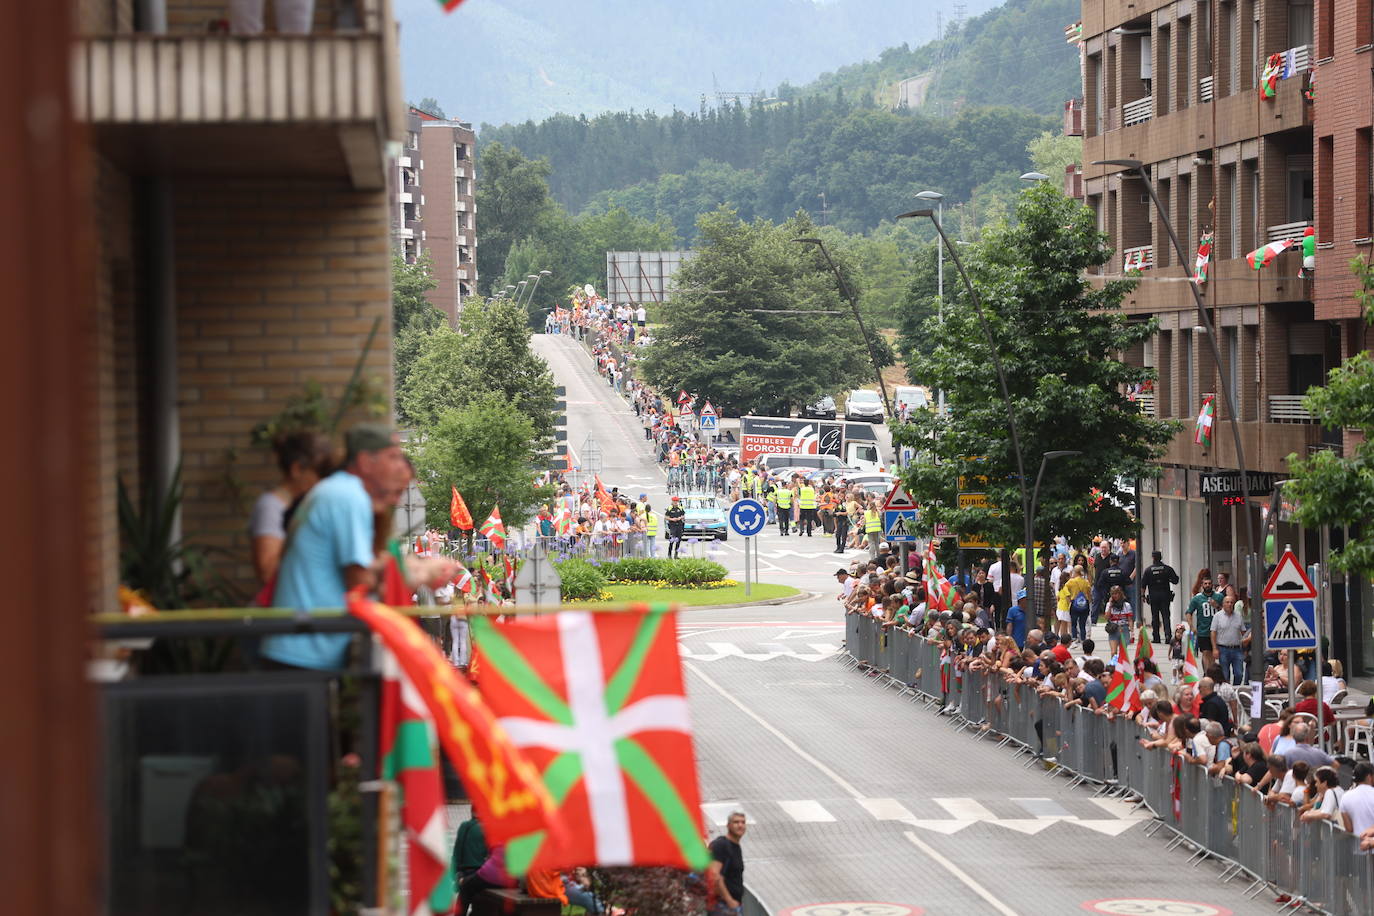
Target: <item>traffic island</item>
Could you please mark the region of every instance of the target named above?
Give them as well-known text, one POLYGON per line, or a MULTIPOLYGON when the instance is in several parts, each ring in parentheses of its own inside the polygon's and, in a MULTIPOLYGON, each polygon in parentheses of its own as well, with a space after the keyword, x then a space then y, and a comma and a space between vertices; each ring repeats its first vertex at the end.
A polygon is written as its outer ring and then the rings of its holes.
POLYGON ((805 594, 800 590, 788 585, 758 583, 751 586, 750 593, 746 598, 744 584, 724 579, 720 584, 704 587, 659 587, 652 584, 609 584, 596 600, 567 602, 569 606, 588 607, 619 605, 631 602, 669 603, 685 607, 722 607, 780 603, 805 594))

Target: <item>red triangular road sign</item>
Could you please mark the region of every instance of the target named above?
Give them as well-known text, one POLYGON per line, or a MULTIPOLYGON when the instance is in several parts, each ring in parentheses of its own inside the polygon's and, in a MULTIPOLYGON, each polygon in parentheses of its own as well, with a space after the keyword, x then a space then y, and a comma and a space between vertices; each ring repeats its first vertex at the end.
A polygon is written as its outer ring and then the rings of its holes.
POLYGON ((917 508, 916 504, 906 491, 901 482, 897 481, 889 493, 883 506, 884 510, 909 510, 917 508))
POLYGON ((716 412, 708 400, 707 400, 701 411, 701 416, 716 416, 716 412))
POLYGON ((1318 593, 1291 550, 1287 550, 1281 557, 1277 566, 1265 585, 1262 596, 1266 600, 1286 598, 1315 598, 1318 593))

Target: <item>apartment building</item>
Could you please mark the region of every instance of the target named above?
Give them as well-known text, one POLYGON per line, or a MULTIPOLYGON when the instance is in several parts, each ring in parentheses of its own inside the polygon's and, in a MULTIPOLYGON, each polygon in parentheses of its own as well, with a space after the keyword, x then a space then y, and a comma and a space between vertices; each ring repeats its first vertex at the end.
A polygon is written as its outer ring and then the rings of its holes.
MULTIPOLYGON (((1082 6, 1084 98, 1066 107, 1066 126, 1080 124, 1084 145, 1081 193, 1117 252, 1102 274, 1115 277, 1137 268, 1142 280, 1122 305, 1129 316, 1159 321, 1159 332, 1126 359, 1158 369, 1159 382, 1139 397, 1147 410, 1182 424, 1163 459, 1160 479, 1141 483, 1142 555, 1159 548, 1189 585, 1204 565, 1247 585, 1242 557, 1252 551, 1245 514, 1261 532, 1274 481, 1287 475, 1287 455, 1345 446, 1343 431, 1322 429, 1306 413, 1300 399, 1345 357, 1366 345, 1344 260, 1370 243, 1369 6, 1352 0, 1295 0, 1112 0, 1082 6), (1221 341, 1218 362, 1203 331, 1187 281, 1200 239, 1209 231, 1215 240, 1204 300, 1221 341), (1285 251, 1260 270, 1251 269, 1245 255, 1270 242, 1300 237, 1315 224, 1318 244, 1316 276, 1303 276, 1300 245, 1285 251), (1135 174, 1094 160, 1140 160, 1183 244, 1182 255, 1175 251, 1142 182, 1135 174), (1223 378, 1235 389, 1238 428, 1253 490, 1248 504, 1238 492, 1240 463, 1231 437, 1223 378), (1216 422, 1209 448, 1194 443, 1194 421, 1206 397, 1216 395, 1216 422), (1260 87, 1267 60, 1278 52, 1285 67, 1271 98, 1260 87), (1304 92, 1316 77, 1316 102, 1304 92)), ((1347 601, 1343 582, 1333 583, 1332 644, 1351 670, 1374 670, 1374 642, 1369 635, 1367 588, 1347 601)), ((1292 545, 1307 564, 1325 560, 1326 534, 1281 522, 1276 541, 1292 545)))
POLYGON ((477 274, 476 267, 475 134, 470 123, 447 120, 412 106, 408 111, 403 151, 396 161, 396 197, 393 213, 393 235, 398 250, 410 264, 423 252, 429 254, 437 287, 427 296, 433 305, 449 316, 450 322, 456 327, 464 300, 475 293, 477 274))

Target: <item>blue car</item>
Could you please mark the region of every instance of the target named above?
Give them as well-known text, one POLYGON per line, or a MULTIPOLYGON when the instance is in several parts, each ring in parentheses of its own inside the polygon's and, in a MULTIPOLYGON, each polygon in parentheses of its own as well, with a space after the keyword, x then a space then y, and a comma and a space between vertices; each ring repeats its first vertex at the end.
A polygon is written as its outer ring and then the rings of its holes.
POLYGON ((727 540, 729 531, 727 519, 727 510, 720 498, 710 494, 684 495, 681 499, 681 505, 686 514, 684 535, 689 538, 727 540))

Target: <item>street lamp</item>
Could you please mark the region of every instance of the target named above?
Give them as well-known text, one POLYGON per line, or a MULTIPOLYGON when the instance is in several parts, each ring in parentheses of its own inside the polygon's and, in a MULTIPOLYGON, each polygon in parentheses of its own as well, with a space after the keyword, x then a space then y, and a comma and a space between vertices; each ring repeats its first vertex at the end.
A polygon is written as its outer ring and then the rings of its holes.
POLYGON ((820 250, 837 280, 841 293, 849 299, 853 313, 868 350, 882 395, 885 410, 891 415, 892 407, 875 351, 861 316, 856 294, 846 281, 833 260, 822 240, 818 238, 793 238, 792 242, 816 246, 820 250))
MULTIPOLYGON (((937 313, 939 320, 943 322, 943 248, 937 245, 937 313)), ((944 195, 940 192, 932 190, 926 190, 916 193, 914 198, 935 202, 937 207, 936 221, 938 225, 942 226, 943 218, 943 203, 944 195)), ((937 389, 937 410, 941 416, 944 412, 944 389, 937 389)))
MULTIPOLYGON (((1258 590, 1261 567, 1256 551, 1263 546, 1256 543, 1254 522, 1250 506, 1250 491, 1247 467, 1237 417, 1235 392, 1228 373, 1221 371, 1220 388, 1226 399, 1229 426, 1231 430, 1239 472, 1248 541, 1250 546, 1250 567, 1247 577, 1253 594, 1258 590)), ((1146 173, 1143 162, 1134 159, 1096 160, 1093 165, 1115 166, 1129 172, 1134 172, 1142 181, 1167 232, 1180 264, 1188 264, 1187 255, 1150 178, 1146 173)), ((1205 304, 1200 287, 1193 276, 1189 276, 1188 284, 1193 296, 1198 314, 1198 323, 1205 329, 1216 367, 1224 366, 1219 342, 1211 316, 1205 304)), ((1264 619, 1252 614, 1252 630, 1261 634, 1261 638, 1252 639, 1250 666, 1250 681, 1262 681, 1264 674, 1264 646, 1263 631, 1256 625, 1264 619)))
MULTIPOLYGON (((937 232, 946 247, 962 279, 984 335, 989 345, 994 368, 997 376, 1007 414, 1009 434, 1016 462, 1023 510, 1026 557, 1030 560, 1033 556, 1033 537, 1031 511, 1031 497, 1027 483, 1018 429, 1006 379, 996 342, 992 335, 980 301, 958 254, 957 248, 946 235, 936 217, 935 211, 924 209, 901 214, 896 219, 917 218, 930 218, 937 232)), ((1009 566, 1004 564, 1004 576, 1009 576, 1009 566)))
POLYGON ((535 274, 528 275, 527 279, 534 279, 535 282, 529 293, 526 302, 531 302, 539 284, 543 277, 551 275, 551 271, 547 270, 542 270, 535 274))
POLYGON ((1040 182, 1049 180, 1049 176, 1043 173, 1033 171, 1024 173, 1020 176, 1021 180, 1028 182, 1040 182))

